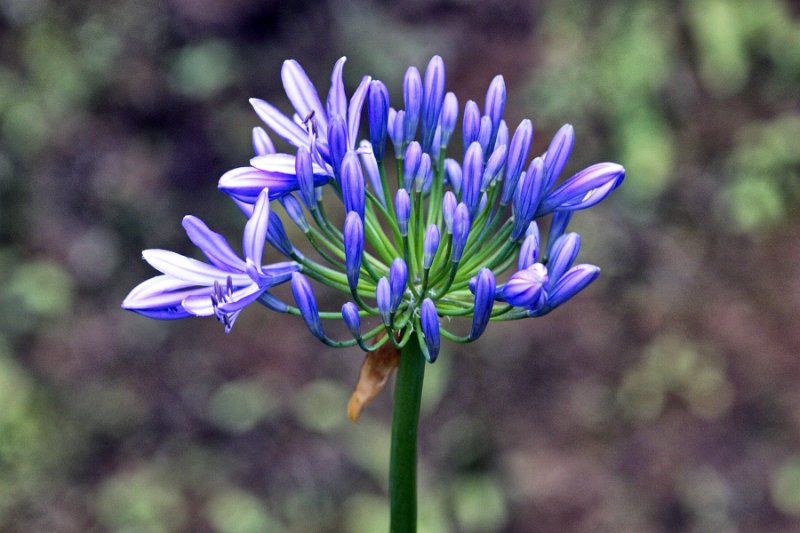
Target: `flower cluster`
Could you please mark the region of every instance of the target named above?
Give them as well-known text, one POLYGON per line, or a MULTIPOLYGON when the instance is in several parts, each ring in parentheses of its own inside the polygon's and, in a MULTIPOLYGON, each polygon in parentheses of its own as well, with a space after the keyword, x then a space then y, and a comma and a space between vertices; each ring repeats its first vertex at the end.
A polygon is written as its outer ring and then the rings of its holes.
POLYGON ((285 61, 281 74, 286 93, 297 114, 290 118, 266 101, 250 100, 257 114, 271 131, 294 147, 291 153, 278 153, 265 129, 253 129, 254 156, 248 165, 223 174, 218 188, 230 196, 248 217, 243 236, 243 259, 236 254, 224 238, 190 215, 182 222, 191 241, 207 256, 207 263, 164 250, 145 250, 143 258, 162 274, 138 285, 123 302, 123 307, 154 319, 174 319, 192 316, 215 316, 229 331, 243 307, 257 301, 272 310, 301 316, 312 333, 329 346, 358 346, 369 352, 389 341, 400 348, 415 335, 429 362, 437 359, 441 338, 467 343, 480 337, 490 321, 542 316, 567 301, 598 277, 599 267, 574 263, 580 247, 580 236, 566 231, 573 212, 598 204, 624 180, 625 168, 613 163, 597 163, 558 183, 574 144, 573 128, 567 124, 558 131, 544 154, 529 161, 533 135, 533 124, 526 118, 511 133, 503 117, 507 93, 502 75, 492 79, 482 110, 475 101, 465 102, 461 123, 462 157, 448 158, 446 154, 458 127, 459 103, 455 94, 446 91, 443 59, 435 55, 422 76, 416 67, 408 68, 403 82, 403 109, 391 108, 388 90, 382 82, 365 76, 349 99, 342 78, 345 57, 336 62, 325 104, 298 62, 285 61), (309 278, 349 294, 340 312, 319 312, 309 278), (302 253, 292 243, 273 207, 276 200, 314 248, 314 259, 302 253), (341 319, 354 338, 336 342, 326 334, 322 319, 341 319), (470 333, 461 337, 442 326, 440 317, 471 317, 470 333), (341 226, 326 215, 325 194, 336 196, 345 209, 341 226), (288 280, 295 305, 279 300, 269 289, 288 280), (261 265, 266 241, 288 261, 261 265), (552 214, 546 245, 541 247, 537 219, 552 214), (359 140, 363 107, 368 108, 368 139, 359 140), (362 332, 362 316, 379 317, 377 326, 362 332), (498 285, 497 277, 515 267, 507 282, 498 285), (385 149, 390 141, 393 155, 385 149))

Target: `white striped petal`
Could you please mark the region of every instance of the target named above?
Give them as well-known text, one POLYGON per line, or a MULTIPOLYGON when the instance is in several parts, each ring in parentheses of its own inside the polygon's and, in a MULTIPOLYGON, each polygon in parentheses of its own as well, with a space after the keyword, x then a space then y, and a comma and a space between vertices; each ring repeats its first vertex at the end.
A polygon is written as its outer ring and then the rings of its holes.
POLYGON ((224 270, 234 272, 243 272, 246 266, 245 263, 233 250, 223 236, 209 229, 203 221, 196 217, 190 215, 183 218, 182 224, 189 238, 206 256, 212 264, 224 270))
POLYGON ((348 148, 354 151, 357 140, 360 124, 363 105, 368 93, 369 86, 372 80, 371 76, 364 76, 360 84, 351 98, 347 114, 348 124, 348 148))
POLYGON ((346 57, 342 57, 336 63, 332 72, 331 79, 331 85, 327 100, 327 111, 329 117, 334 115, 345 116, 347 107, 347 100, 343 80, 343 67, 346 61, 346 57))
POLYGON ((244 273, 232 273, 194 259, 186 257, 171 251, 156 249, 149 249, 142 252, 144 259, 158 271, 180 280, 203 286, 212 286, 215 281, 224 282, 230 275, 235 285, 241 285, 251 283, 248 275, 244 273))
POLYGON ((281 70, 281 76, 286 94, 302 119, 304 119, 312 112, 320 128, 327 130, 327 118, 325 110, 321 103, 316 89, 299 63, 294 60, 285 60, 281 70))
POLYGON ((178 280, 168 275, 158 275, 141 283, 134 288, 123 301, 122 307, 128 309, 151 308, 167 307, 179 304, 182 299, 187 296, 186 292, 195 291, 208 291, 208 288, 197 289, 194 283, 178 280), (182 293, 182 296, 175 296, 182 293))
MULTIPOLYGON (((256 156, 250 159, 250 164, 257 169, 273 173, 285 174, 291 176, 296 176, 296 171, 295 164, 296 156, 291 154, 279 153, 256 156)), ((312 172, 316 175, 326 175, 326 170, 317 164, 312 164, 312 172)))
POLYGON ((261 261, 267 233, 269 216, 269 193, 268 189, 264 189, 260 194, 255 204, 252 216, 249 219, 245 226, 243 234, 243 249, 247 262, 256 266, 256 269, 261 273, 261 261))
POLYGON ((307 145, 307 132, 305 131, 279 110, 270 104, 260 99, 251 98, 250 102, 256 112, 263 122, 273 130, 278 135, 294 146, 298 146, 307 145))

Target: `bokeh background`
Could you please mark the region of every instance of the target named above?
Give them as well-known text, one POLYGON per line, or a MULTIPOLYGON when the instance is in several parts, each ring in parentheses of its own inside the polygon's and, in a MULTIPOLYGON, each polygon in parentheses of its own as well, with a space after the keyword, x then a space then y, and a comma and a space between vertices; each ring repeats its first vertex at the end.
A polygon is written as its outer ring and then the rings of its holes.
POLYGON ((151 321, 118 308, 127 291, 154 272, 140 259, 140 249, 158 247, 192 253, 179 219, 192 212, 237 243, 244 219, 215 186, 219 175, 250 157, 250 129, 259 123, 246 98, 258 96, 287 109, 278 74, 284 58, 297 58, 325 93, 334 60, 347 54, 346 79, 350 91, 365 72, 386 82, 398 106, 404 69, 441 53, 448 69, 448 89, 481 102, 492 75, 503 73, 509 90, 506 118, 512 127, 528 116, 536 126, 535 152, 542 152, 561 123, 573 123, 578 137, 568 172, 601 160, 619 161, 629 170, 625 184, 604 204, 576 216, 572 226, 583 235, 582 260, 603 266, 602 278, 575 301, 544 318, 492 326, 479 342, 465 347, 448 344, 426 376, 420 452, 421 532, 503 532, 761 532, 800 530, 800 4, 781 0, 618 0, 614 1, 416 0, 401 3, 358 0, 281 2, 269 0, 0 0, 0 530, 12 532, 377 532, 387 530, 386 492, 391 395, 384 392, 356 426, 346 420, 346 404, 362 359, 360 351, 327 349, 312 338, 300 320, 250 307, 229 336, 213 320, 151 321))

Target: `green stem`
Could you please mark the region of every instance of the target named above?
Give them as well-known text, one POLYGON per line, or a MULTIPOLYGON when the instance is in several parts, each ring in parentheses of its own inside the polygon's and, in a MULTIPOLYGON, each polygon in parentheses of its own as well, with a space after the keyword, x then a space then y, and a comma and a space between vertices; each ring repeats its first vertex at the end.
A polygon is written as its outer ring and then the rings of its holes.
POLYGON ((389 490, 391 505, 391 533, 416 533, 417 514, 416 467, 417 433, 424 373, 426 363, 418 342, 413 336, 401 351, 395 391, 395 400, 392 425, 389 490))

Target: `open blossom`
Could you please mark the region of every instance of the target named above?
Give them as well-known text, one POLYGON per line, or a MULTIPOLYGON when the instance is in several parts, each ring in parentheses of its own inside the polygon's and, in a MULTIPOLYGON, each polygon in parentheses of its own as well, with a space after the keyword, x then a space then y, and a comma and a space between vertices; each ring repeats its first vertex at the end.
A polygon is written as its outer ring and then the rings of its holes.
POLYGON ((221 235, 212 231, 198 218, 189 215, 184 218, 183 225, 190 239, 207 257, 207 263, 169 251, 156 249, 143 251, 144 260, 163 274, 146 281, 135 287, 123 302, 122 307, 149 317, 161 319, 176 319, 191 316, 215 316, 229 332, 242 308, 269 294, 267 289, 289 280, 299 266, 294 262, 283 262, 265 266, 261 264, 270 213, 268 191, 264 190, 259 196, 252 214, 245 226, 243 240, 244 259, 240 258, 221 235))
MULTIPOLYGON (((342 57, 334 66, 326 106, 321 102, 318 92, 298 62, 291 60, 284 61, 281 73, 284 89, 296 112, 291 119, 270 103, 254 98, 249 101, 258 115, 273 132, 296 148, 304 148, 312 156, 314 185, 324 185, 332 177, 337 176, 345 153, 355 149, 360 127, 362 110, 372 79, 366 75, 348 101, 342 75, 346 58, 342 57)), ((219 189, 239 200, 248 203, 254 203, 261 189, 269 188, 273 199, 299 189, 294 154, 270 152, 271 143, 250 160, 249 166, 234 169, 224 174, 219 181, 219 189)), ((263 137, 260 132, 260 145, 264 146, 263 137)))
POLYGON ((447 90, 444 62, 435 55, 422 74, 415 66, 407 69, 402 88, 402 110, 391 107, 388 87, 366 75, 348 99, 342 79, 344 57, 335 64, 325 103, 297 61, 285 61, 280 75, 295 113, 291 118, 264 100, 250 100, 266 127, 293 147, 286 153, 277 151, 265 129, 253 129, 254 156, 248 165, 223 174, 218 186, 248 215, 243 238, 244 260, 233 253, 223 238, 191 216, 183 220, 190 238, 208 256, 209 264, 164 251, 145 251, 144 258, 164 274, 135 287, 122 306, 153 318, 182 318, 188 316, 216 316, 229 330, 242 307, 257 301, 273 310, 301 316, 312 334, 330 346, 358 346, 370 352, 389 342, 401 348, 414 336, 430 362, 438 357, 442 338, 460 343, 476 341, 493 321, 542 316, 566 302, 597 278, 599 267, 575 263, 580 247, 580 236, 566 231, 573 214, 600 202, 623 182, 626 170, 616 163, 598 163, 561 180, 576 139, 571 125, 561 127, 543 154, 532 154, 533 122, 524 118, 512 132, 503 117, 507 93, 503 76, 496 76, 489 85, 483 105, 467 100, 459 121, 459 99, 447 90), (318 309, 311 281, 342 291, 346 301, 339 312, 318 309), (290 240, 276 211, 269 208, 272 200, 279 200, 288 218, 310 243, 302 254, 290 240), (329 319, 342 320, 353 338, 339 341, 330 338, 322 324, 329 319), (261 254, 266 241, 291 261, 261 266, 261 254), (280 301, 267 289, 290 280, 294 303, 280 301), (339 224, 326 215, 326 194, 343 204, 339 224), (441 317, 470 319, 467 335, 457 335, 441 317), (546 243, 541 244, 537 219, 552 217, 546 243), (460 133, 464 151, 447 157, 448 143, 460 133), (504 284, 497 280, 514 265, 515 269, 504 284), (369 122, 362 133, 361 122, 365 106, 369 122), (366 329, 369 316, 376 325, 366 329))

